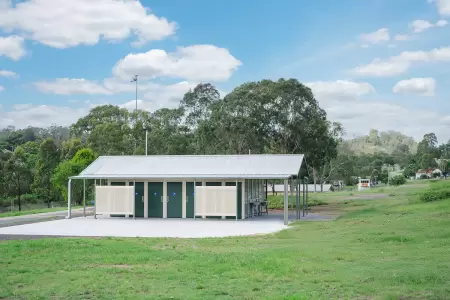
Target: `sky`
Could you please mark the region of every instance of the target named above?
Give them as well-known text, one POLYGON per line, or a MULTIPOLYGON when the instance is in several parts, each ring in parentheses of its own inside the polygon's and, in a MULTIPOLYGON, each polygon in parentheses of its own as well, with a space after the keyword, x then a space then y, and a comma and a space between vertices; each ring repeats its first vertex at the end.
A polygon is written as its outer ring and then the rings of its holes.
POLYGON ((20 128, 31 126, 70 125, 97 105, 112 104, 131 109, 135 108, 135 86, 129 79, 139 73, 138 108, 152 111, 164 107, 176 107, 185 92, 202 82, 211 82, 225 95, 244 82, 266 79, 295 78, 311 88, 321 107, 327 111, 329 120, 341 122, 345 127, 348 138, 364 135, 371 129, 399 131, 420 140, 425 133, 434 132, 442 142, 450 138, 450 0, 303 0, 262 1, 158 0, 30 0, 22 1, 0 0, 0 128, 11 125, 20 128))

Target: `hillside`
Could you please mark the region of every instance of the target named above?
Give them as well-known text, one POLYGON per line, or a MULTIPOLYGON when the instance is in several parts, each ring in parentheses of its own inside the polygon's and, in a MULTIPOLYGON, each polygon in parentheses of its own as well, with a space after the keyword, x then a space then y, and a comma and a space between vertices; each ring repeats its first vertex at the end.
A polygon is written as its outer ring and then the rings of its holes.
POLYGON ((414 153, 417 151, 417 147, 418 143, 411 137, 409 137, 399 132, 392 131, 384 132, 379 132, 373 128, 369 134, 364 136, 344 141, 341 145, 339 150, 342 152, 350 151, 359 154, 363 153, 367 154, 371 154, 379 152, 384 152, 390 154, 396 149, 400 148, 398 147, 404 148, 408 147, 410 153, 414 153))

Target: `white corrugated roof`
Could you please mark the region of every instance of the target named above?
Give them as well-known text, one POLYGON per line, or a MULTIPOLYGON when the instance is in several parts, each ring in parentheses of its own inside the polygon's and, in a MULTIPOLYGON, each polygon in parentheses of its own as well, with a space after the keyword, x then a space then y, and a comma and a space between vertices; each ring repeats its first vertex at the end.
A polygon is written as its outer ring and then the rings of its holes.
POLYGON ((195 178, 199 179, 216 178, 231 178, 242 179, 246 178, 259 179, 270 179, 287 178, 298 174, 302 164, 303 159, 303 155, 269 155, 172 155, 164 156, 160 155, 152 156, 101 156, 77 176, 71 178, 79 178, 126 179, 151 178, 195 178))

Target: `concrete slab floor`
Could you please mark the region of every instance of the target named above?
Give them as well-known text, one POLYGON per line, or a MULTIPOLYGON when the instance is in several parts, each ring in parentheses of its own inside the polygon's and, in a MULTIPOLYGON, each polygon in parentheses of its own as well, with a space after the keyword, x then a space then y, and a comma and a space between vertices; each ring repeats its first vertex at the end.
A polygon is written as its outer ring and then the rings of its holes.
POLYGON ((231 220, 204 220, 182 219, 148 219, 112 218, 99 216, 97 220, 92 217, 59 220, 30 224, 0 228, 0 235, 29 235, 52 236, 93 237, 126 237, 193 238, 206 238, 219 237, 242 236, 275 233, 288 227, 278 220, 265 220, 260 219, 259 222, 250 222, 243 220, 239 221, 231 220))

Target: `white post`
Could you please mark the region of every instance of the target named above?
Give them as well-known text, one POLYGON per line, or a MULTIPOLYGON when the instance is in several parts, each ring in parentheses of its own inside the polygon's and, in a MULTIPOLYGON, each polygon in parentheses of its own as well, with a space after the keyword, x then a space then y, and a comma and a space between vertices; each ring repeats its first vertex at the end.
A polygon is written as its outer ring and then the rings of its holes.
POLYGON ((187 204, 186 200, 189 200, 188 196, 186 194, 186 182, 185 179, 182 183, 182 218, 186 218, 186 208, 187 204))
POLYGON ((194 205, 194 215, 193 217, 195 221, 196 215, 195 203, 196 191, 196 181, 194 178, 194 193, 193 197, 194 205))
POLYGON ((95 179, 94 190, 94 218, 97 219, 96 208, 96 193, 97 179, 95 179))
POLYGON ((288 179, 285 179, 284 182, 284 225, 288 225, 289 220, 288 217, 288 183, 288 179))
POLYGON ((69 178, 68 185, 68 213, 67 218, 70 219, 71 217, 71 180, 73 180, 69 178))
POLYGON ((239 195, 238 192, 239 194, 238 187, 238 180, 236 180, 236 191, 237 195, 236 202, 236 222, 238 219, 238 199, 239 195))
POLYGON ((145 154, 147 157, 148 153, 148 131, 146 128, 146 133, 145 140, 146 138, 145 143, 145 154))
POLYGON ((85 184, 85 179, 83 179, 83 205, 84 207, 83 212, 83 216, 86 217, 86 194, 85 189, 86 191, 85 184))

